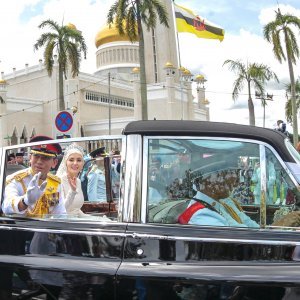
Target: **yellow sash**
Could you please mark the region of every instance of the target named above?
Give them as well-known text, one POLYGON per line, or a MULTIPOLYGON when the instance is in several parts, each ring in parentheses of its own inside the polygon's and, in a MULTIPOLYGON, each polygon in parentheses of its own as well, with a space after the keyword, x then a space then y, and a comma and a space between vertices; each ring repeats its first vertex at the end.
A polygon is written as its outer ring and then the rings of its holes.
POLYGON ((35 207, 31 210, 28 209, 27 216, 32 217, 42 217, 47 214, 49 214, 49 208, 58 204, 59 202, 59 195, 58 188, 60 184, 60 179, 52 174, 48 174, 47 178, 47 182, 44 193, 42 195, 38 200, 35 205, 35 207))

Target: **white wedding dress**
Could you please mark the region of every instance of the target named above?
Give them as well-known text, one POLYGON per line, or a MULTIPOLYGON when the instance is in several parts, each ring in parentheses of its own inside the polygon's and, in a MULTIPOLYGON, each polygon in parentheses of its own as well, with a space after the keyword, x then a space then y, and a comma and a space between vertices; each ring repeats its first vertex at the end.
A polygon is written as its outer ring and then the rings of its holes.
POLYGON ((63 198, 65 202, 65 207, 68 215, 72 217, 82 217, 87 216, 81 210, 81 208, 84 202, 84 198, 83 193, 81 187, 81 182, 79 178, 76 178, 76 191, 73 191, 68 181, 67 175, 65 174, 61 177, 61 181, 63 196, 63 198))

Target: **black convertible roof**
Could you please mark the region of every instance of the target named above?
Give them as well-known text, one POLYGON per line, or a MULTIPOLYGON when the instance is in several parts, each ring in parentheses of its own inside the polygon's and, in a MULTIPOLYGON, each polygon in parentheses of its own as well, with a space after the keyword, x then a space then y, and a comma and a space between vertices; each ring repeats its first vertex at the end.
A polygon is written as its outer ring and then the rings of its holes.
POLYGON ((284 142, 286 136, 280 132, 272 129, 253 126, 236 124, 232 123, 227 123, 204 121, 167 120, 150 120, 148 121, 136 121, 130 122, 124 129, 122 133, 126 135, 135 134, 151 136, 155 135, 166 136, 180 136, 217 137, 240 138, 257 140, 269 144, 274 147, 285 161, 294 161, 287 149, 284 142))

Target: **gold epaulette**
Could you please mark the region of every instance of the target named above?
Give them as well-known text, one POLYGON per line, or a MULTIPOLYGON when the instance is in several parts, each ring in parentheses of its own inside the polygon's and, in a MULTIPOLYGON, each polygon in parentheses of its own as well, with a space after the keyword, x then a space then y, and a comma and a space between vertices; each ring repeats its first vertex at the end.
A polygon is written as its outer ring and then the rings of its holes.
POLYGON ((6 185, 7 185, 13 180, 15 180, 19 182, 23 180, 25 178, 30 174, 28 169, 24 171, 25 170, 23 170, 14 175, 9 177, 10 178, 6 180, 6 185))
POLYGON ((61 179, 57 176, 50 173, 48 173, 47 177, 53 180, 59 182, 57 183, 61 183, 61 179))

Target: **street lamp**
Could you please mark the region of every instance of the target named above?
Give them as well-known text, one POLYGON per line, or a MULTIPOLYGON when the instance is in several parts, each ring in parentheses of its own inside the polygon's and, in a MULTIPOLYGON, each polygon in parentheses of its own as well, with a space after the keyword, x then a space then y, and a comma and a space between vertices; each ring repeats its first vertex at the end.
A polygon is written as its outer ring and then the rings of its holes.
POLYGON ((256 91, 255 90, 255 95, 256 99, 261 99, 263 107, 263 127, 265 127, 265 107, 267 103, 266 101, 273 101, 273 96, 272 94, 268 94, 268 92, 266 95, 262 93, 260 93, 256 91))
POLYGON ((73 117, 78 111, 78 107, 77 106, 73 106, 72 105, 71 110, 73 114, 73 117))

